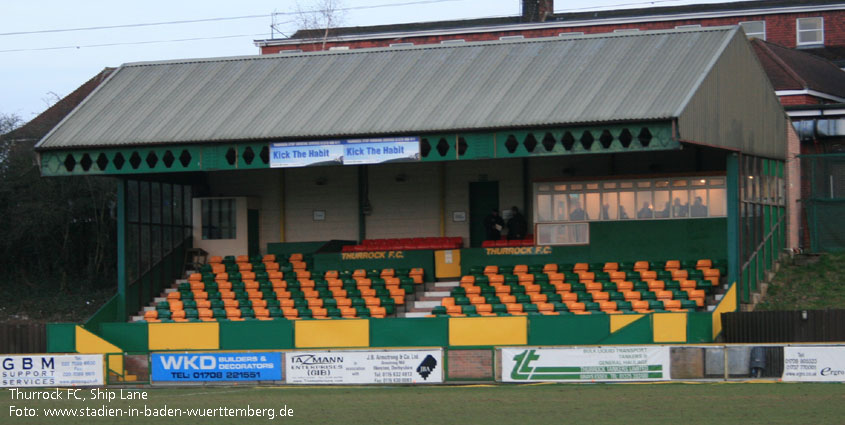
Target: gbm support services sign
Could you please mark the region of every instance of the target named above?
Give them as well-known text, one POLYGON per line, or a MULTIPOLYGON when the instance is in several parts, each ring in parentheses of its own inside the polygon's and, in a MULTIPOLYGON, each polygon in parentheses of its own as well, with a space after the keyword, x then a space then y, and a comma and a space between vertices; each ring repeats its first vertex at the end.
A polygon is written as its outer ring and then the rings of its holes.
POLYGON ((219 381, 281 381, 281 353, 263 353, 151 353, 151 381, 156 382, 196 382, 219 381))

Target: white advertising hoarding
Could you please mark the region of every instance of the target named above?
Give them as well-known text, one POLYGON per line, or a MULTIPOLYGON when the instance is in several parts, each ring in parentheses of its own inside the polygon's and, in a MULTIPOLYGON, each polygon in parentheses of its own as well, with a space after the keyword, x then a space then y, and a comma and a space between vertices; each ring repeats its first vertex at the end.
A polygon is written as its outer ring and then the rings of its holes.
POLYGON ((443 383, 442 362, 442 350, 432 350, 345 351, 302 351, 285 353, 285 382, 293 384, 406 384, 443 383))
POLYGON ((0 356, 0 387, 61 387, 84 386, 99 386, 104 385, 104 370, 103 355, 12 355, 10 356, 0 356))
POLYGON ((655 381, 669 380, 670 351, 669 347, 653 346, 620 346, 616 347, 550 348, 502 348, 502 379, 506 382, 541 382, 546 381, 569 382, 655 381))
POLYGON ((845 347, 817 347, 784 347, 784 369, 782 377, 782 381, 829 382, 845 382, 845 347))

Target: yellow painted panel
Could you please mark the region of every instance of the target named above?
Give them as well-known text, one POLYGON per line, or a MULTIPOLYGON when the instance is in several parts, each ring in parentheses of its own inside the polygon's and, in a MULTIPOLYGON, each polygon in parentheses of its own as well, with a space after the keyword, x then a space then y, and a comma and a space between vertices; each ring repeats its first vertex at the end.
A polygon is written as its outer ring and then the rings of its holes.
POLYGON ((613 333, 619 330, 640 319, 645 315, 639 314, 635 315, 631 314, 626 314, 622 315, 610 315, 610 333, 613 333))
POLYGON ((721 332, 722 328, 721 313, 732 312, 736 310, 737 302, 737 286, 735 281, 729 289, 713 312, 712 315, 712 336, 714 341, 721 332))
POLYGON ((343 347, 369 347, 369 320, 338 320, 324 321, 320 320, 314 321, 296 320, 295 325, 295 347, 300 348, 320 348, 343 347))
POLYGON ((436 278, 457 278, 461 276, 461 265, 460 250, 456 249, 454 250, 445 250, 435 251, 435 274, 436 278))
MULTIPOLYGON (((122 349, 110 343, 80 326, 76 326, 75 331, 76 351, 81 354, 95 354, 118 353, 123 353, 122 349)), ((124 373, 123 366, 123 354, 108 355, 108 369, 121 375, 124 373)))
POLYGON ((210 349, 215 350, 219 348, 219 325, 215 322, 207 323, 150 323, 148 326, 148 341, 150 350, 177 350, 210 349))
POLYGON ((687 338, 687 313, 655 313, 653 316, 653 337, 655 343, 669 343, 686 342, 687 338))
POLYGON ((512 345, 523 345, 527 343, 527 317, 496 317, 464 318, 449 318, 449 343, 453 346, 512 345))

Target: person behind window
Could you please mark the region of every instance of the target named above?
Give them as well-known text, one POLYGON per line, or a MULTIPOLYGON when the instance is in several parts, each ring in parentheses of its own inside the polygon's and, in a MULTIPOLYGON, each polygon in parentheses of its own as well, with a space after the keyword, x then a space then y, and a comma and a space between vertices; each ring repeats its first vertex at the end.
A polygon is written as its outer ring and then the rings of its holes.
POLYGON ((570 221, 582 221, 587 220, 587 215, 583 208, 581 208, 580 204, 574 204, 574 205, 570 212, 570 221))
POLYGON ((667 200, 662 210, 654 212, 654 217, 657 218, 669 218, 670 215, 671 205, 670 201, 667 200))
POLYGON ((637 217, 641 219, 648 218, 652 218, 653 215, 651 205, 647 202, 643 202, 642 208, 641 208, 637 214, 637 217))
POLYGON ((609 208, 610 208, 609 204, 606 203, 602 205, 600 214, 601 220, 608 220, 610 219, 609 208))
POLYGON ((703 204, 703 200, 701 196, 696 196, 694 203, 690 208, 692 217, 706 217, 707 213, 707 207, 703 204))
POLYGON ((675 197, 673 203, 672 209, 674 217, 687 217, 689 213, 689 207, 688 203, 682 204, 680 198, 675 197))
POLYGON ((623 205, 619 205, 619 219, 629 219, 629 217, 623 205))
POLYGON ((485 218, 483 222, 486 234, 486 240, 499 240, 501 237, 501 231, 504 225, 504 221, 496 209, 493 209, 489 215, 485 218))
POLYGON ((511 210, 511 218, 507 221, 508 231, 508 240, 519 240, 524 239, 527 231, 527 222, 524 216, 519 211, 517 207, 513 206, 511 210))

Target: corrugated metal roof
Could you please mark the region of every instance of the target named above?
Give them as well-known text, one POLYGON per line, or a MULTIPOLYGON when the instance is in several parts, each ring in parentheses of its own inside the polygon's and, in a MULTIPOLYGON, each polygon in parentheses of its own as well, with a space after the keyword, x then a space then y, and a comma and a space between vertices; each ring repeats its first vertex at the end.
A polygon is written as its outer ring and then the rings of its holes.
POLYGON ((402 48, 376 49, 128 64, 121 67, 70 115, 38 144, 39 149, 248 140, 268 140, 418 133, 532 126, 563 125, 614 121, 668 119, 677 115, 737 29, 715 28, 600 35, 571 38, 553 38, 402 48))

